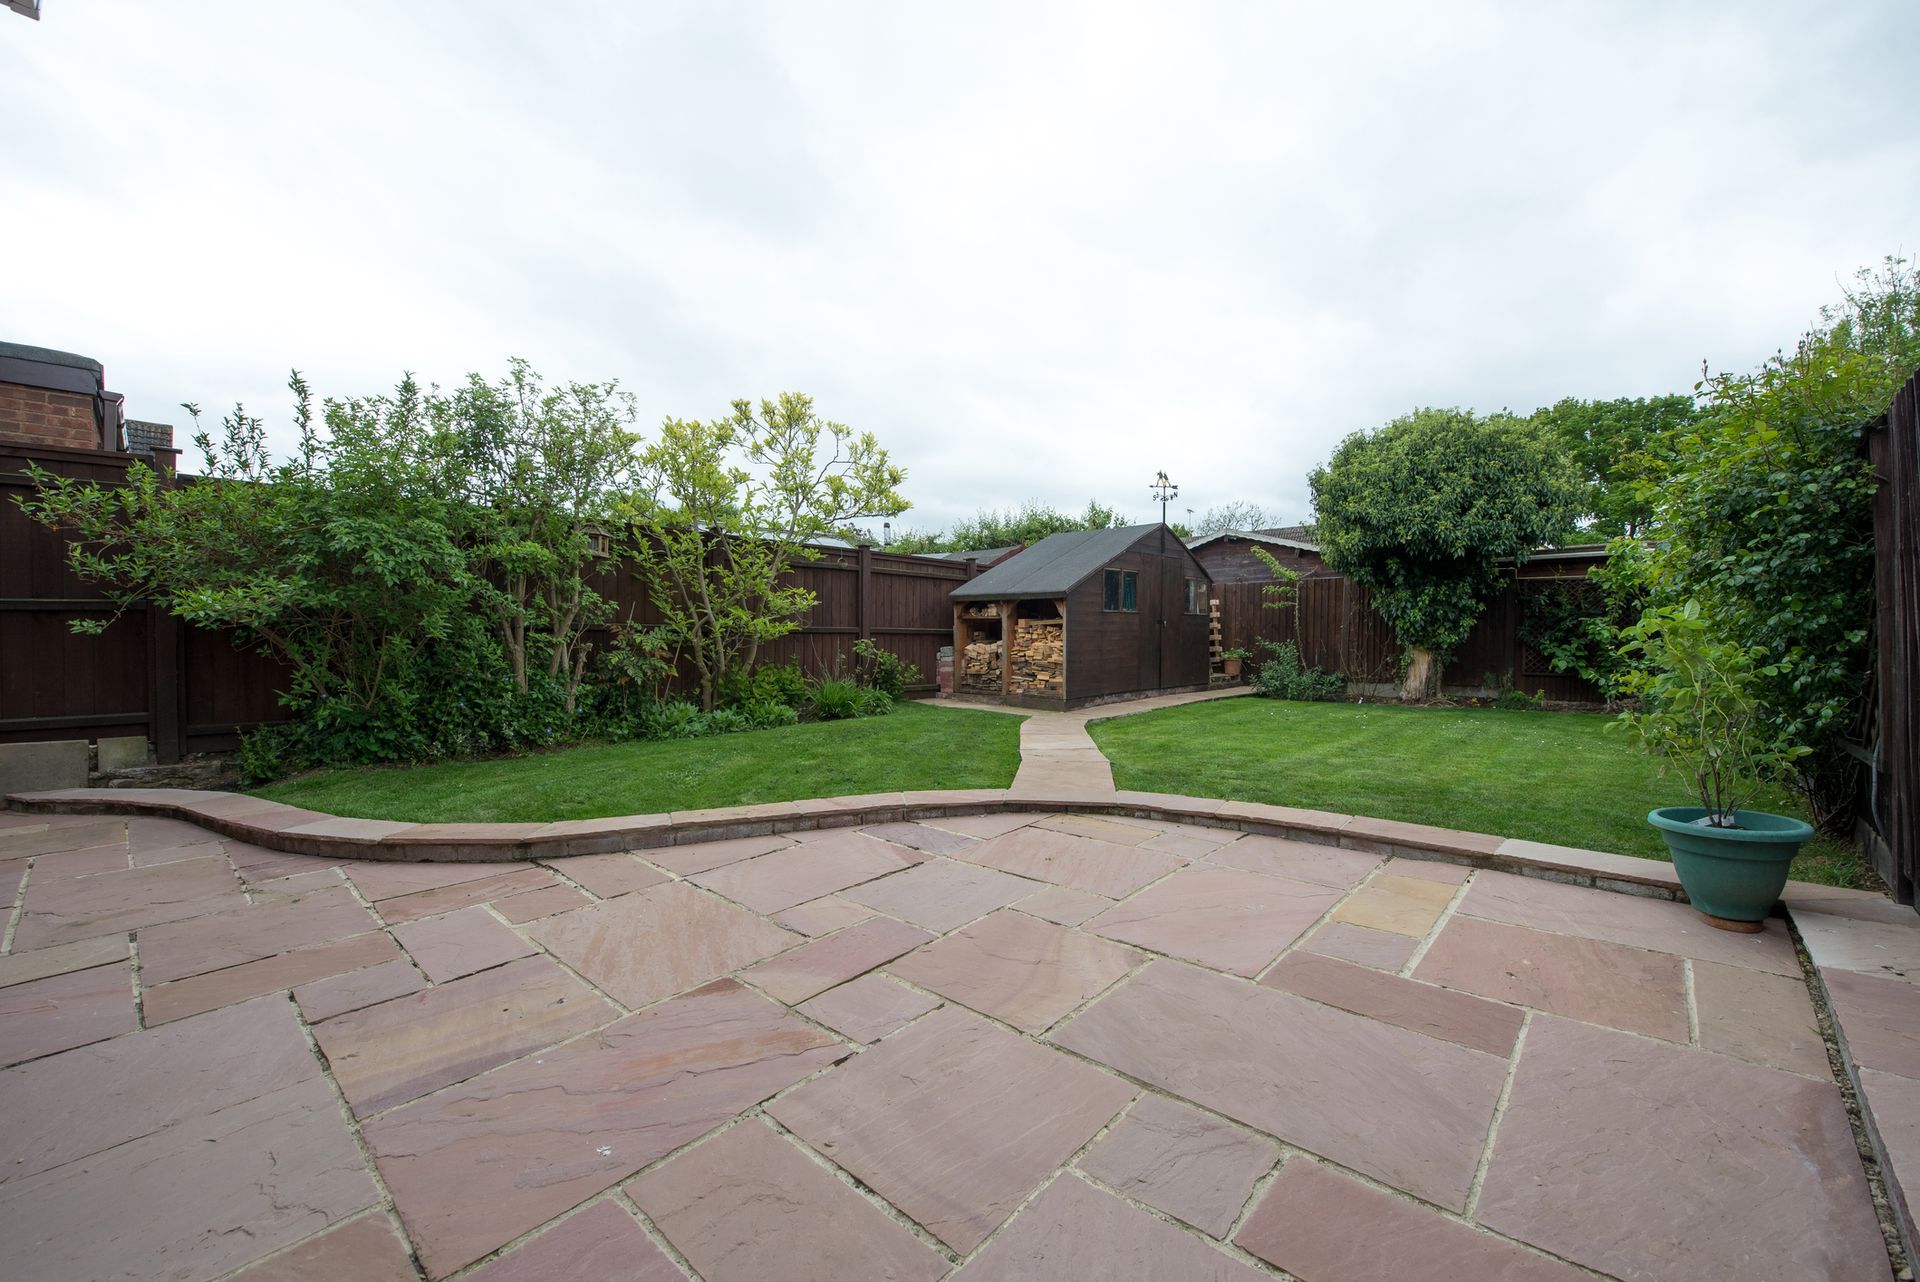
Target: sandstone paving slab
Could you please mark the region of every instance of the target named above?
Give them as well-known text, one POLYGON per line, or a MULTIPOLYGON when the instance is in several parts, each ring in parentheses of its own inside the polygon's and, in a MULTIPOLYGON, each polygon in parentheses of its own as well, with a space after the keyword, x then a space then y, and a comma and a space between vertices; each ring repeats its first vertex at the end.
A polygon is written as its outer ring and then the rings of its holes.
POLYGON ((1141 848, 1184 858, 1193 859, 1208 856, 1241 836, 1238 832, 1197 828, 1189 830, 1161 832, 1143 844, 1141 848))
POLYGON ((462 1267, 614 1184, 721 1123, 834 1062, 846 1049, 824 1033, 729 979, 611 1023, 596 1035, 495 1070, 374 1119, 364 1127, 365 1138, 429 1274, 438 1277, 462 1267))
POLYGON ((1048 885, 1013 904, 1022 912, 1062 926, 1076 926, 1112 906, 1116 902, 1103 896, 1059 886, 1048 885))
MULTIPOLYGON (((33 864, 36 881, 44 882, 58 879, 84 877, 128 869, 131 865, 125 844, 68 849, 34 858, 33 864)), ((200 852, 202 857, 219 857, 222 853, 217 846, 200 852)))
POLYGON ((1331 886, 1344 890, 1354 887, 1383 862, 1381 856, 1323 844, 1257 835, 1248 835, 1209 854, 1208 861, 1231 867, 1331 886))
MULTIPOLYGON (((520 925, 570 909, 585 906, 591 902, 587 894, 570 885, 555 885, 547 888, 509 896, 492 901, 492 909, 509 922, 520 925)), ((656 876, 656 882, 664 879, 656 876)))
POLYGON ((801 1151, 762 1120, 751 1120, 694 1147, 625 1186, 630 1197, 707 1282, 757 1282, 778 1277, 784 1282, 840 1282, 844 1279, 870 1279, 876 1282, 931 1282, 948 1272, 948 1260, 801 1151))
POLYGON ((129 943, 126 935, 108 935, 30 951, 0 955, 0 988, 51 976, 108 964, 129 957, 129 943))
POLYGON ((419 894, 420 890, 438 890, 459 885, 465 881, 478 881, 528 869, 533 864, 454 864, 450 862, 387 862, 383 860, 350 860, 339 868, 370 902, 400 898, 405 894, 419 894))
POLYGON ((1328 921, 1301 942, 1301 949, 1391 973, 1399 971, 1411 957, 1419 941, 1408 936, 1337 921, 1328 921))
POLYGON ((534 953, 537 949, 479 905, 450 914, 396 926, 392 933, 427 978, 438 985, 534 953))
POLYGON ((836 834, 837 840, 802 843, 693 876, 691 880, 759 913, 771 914, 905 868, 912 852, 852 833, 836 834))
POLYGON ((171 818, 139 816, 124 819, 128 851, 137 863, 146 855, 173 848, 187 847, 221 839, 218 834, 195 823, 171 818))
POLYGON ((1826 1045, 1804 980, 1706 961, 1695 961, 1692 968, 1699 1043, 1702 1048, 1765 1066, 1796 1072, 1826 1080, 1832 1075, 1826 1045))
POLYGON ((1511 1053, 1525 1019, 1524 1012, 1512 1006, 1394 976, 1313 953, 1296 952, 1284 958, 1260 979, 1261 984, 1506 1059, 1511 1053))
POLYGON ((545 868, 527 867, 519 870, 404 895, 379 902, 378 910, 387 923, 396 925, 409 921, 452 912, 469 906, 549 888, 561 883, 545 868))
POLYGON ((1684 962, 1678 956, 1592 939, 1561 935, 1456 915, 1434 940, 1413 974, 1420 980, 1577 1019, 1678 1042, 1689 1040, 1684 962))
POLYGON ((146 1024, 150 1027, 302 984, 391 962, 401 957, 399 949, 386 934, 376 931, 154 986, 143 989, 142 1012, 146 1024))
POLYGON ((1100 815, 1067 813, 1051 815, 1034 822, 1034 827, 1084 836, 1126 845, 1145 845, 1161 834, 1161 830, 1100 815))
POLYGON ((463 1282, 682 1282, 686 1277, 626 1209, 611 1199, 596 1202, 465 1275, 463 1282))
POLYGON ((1039 1033, 1124 976, 1145 958, 1135 950, 1004 909, 890 964, 891 974, 1030 1033, 1039 1033))
POLYGON ((801 1013, 855 1041, 869 1045, 941 1004, 938 1000, 893 982, 883 976, 869 974, 831 989, 800 1004, 797 1008, 801 1013))
POLYGON ((14 932, 13 951, 25 951, 202 915, 245 902, 226 858, 208 858, 105 873, 85 878, 30 883, 24 899, 24 911, 14 932))
POLYGON ((1014 811, 968 816, 948 816, 926 822, 944 829, 984 840, 1000 836, 1031 824, 1041 816, 1036 813, 1014 811))
POLYGON ((1019 876, 1120 899, 1185 865, 1185 861, 1176 857, 1091 838, 1025 826, 1000 837, 987 840, 959 855, 970 862, 1019 876))
POLYGON ((1200 866, 1181 870, 1085 923, 1087 931, 1249 978, 1257 974, 1340 899, 1340 891, 1328 887, 1226 867, 1200 866))
POLYGON ((1792 977, 1802 972, 1784 923, 1770 918, 1760 934, 1742 934, 1713 929, 1689 905, 1485 870, 1477 875, 1462 900, 1457 913, 1553 933, 1595 939, 1697 959, 1749 967, 1792 977))
POLYGON ((263 895, 257 903, 236 905, 220 913, 144 928, 139 933, 142 984, 155 985, 377 930, 380 925, 345 886, 337 883, 295 893, 263 895))
POLYGON ((1439 861, 1401 857, 1396 857, 1388 860, 1381 870, 1382 874, 1428 881, 1455 886, 1462 885, 1475 870, 1467 866, 1439 861))
POLYGON ((784 926, 809 936, 828 934, 872 917, 875 913, 869 908, 836 895, 829 895, 796 906, 773 915, 774 920, 784 926))
POLYGON ((225 855, 225 843, 214 834, 203 832, 201 841, 193 845, 154 847, 130 850, 130 863, 134 866, 148 866, 194 858, 225 855))
POLYGON ((645 853, 647 860, 680 876, 689 876, 760 855, 787 848, 795 844, 790 837, 769 835, 653 848, 648 848, 645 853))
POLYGON ((401 958, 351 972, 298 985, 291 992, 302 1014, 309 1023, 314 1023, 419 991, 426 986, 426 981, 410 961, 401 958))
POLYGON ((547 957, 532 957, 326 1021, 313 1030, 344 1096, 361 1117, 433 1091, 613 1019, 619 1011, 547 957))
POLYGON ((1092 1282, 1108 1279, 1178 1279, 1182 1282, 1254 1282, 1265 1275, 1194 1236, 1070 1174, 1064 1174, 1031 1203, 998 1238, 954 1276, 961 1282, 1092 1282))
POLYGON ((1506 1073, 1507 1061, 1287 994, 1174 962, 1157 960, 1054 1033, 1050 1040, 1147 1083, 1450 1209, 1463 1209, 1506 1073))
POLYGON ((872 918, 832 935, 808 943, 742 971, 742 977, 786 1005, 794 1005, 878 967, 934 938, 929 932, 887 918, 872 918))
POLYGON ((64 851, 119 844, 124 851, 127 838, 127 823, 120 819, 79 819, 71 822, 24 827, 0 832, 0 857, 36 857, 64 851))
POLYGON ((373 1212, 329 1229, 318 1236, 247 1268, 233 1278, 232 1282, 418 1282, 410 1250, 384 1213, 373 1212))
POLYGON ((948 855, 973 845, 978 839, 931 824, 918 822, 903 822, 868 826, 860 830, 868 836, 915 849, 930 855, 948 855))
POLYGON ((980 1244, 1037 1187, 1132 1099, 1134 1087, 961 1011, 947 1007, 770 1104, 768 1110, 777 1120, 955 1250, 964 1254, 980 1244))
POLYGON ((1825 894, 1812 889, 1799 889, 1791 882, 1787 895, 1794 922, 1814 963, 1824 970, 1835 968, 1903 978, 1920 985, 1920 935, 1913 909, 1879 896, 1854 892, 1843 895, 1828 887, 1825 894))
POLYGON ((800 943, 800 937, 685 883, 671 882, 535 922, 525 928, 529 936, 622 1004, 635 1009, 701 985, 800 943))
POLYGON ((8 1242, 8 1269, 21 1278, 161 1277, 208 1280, 315 1233, 378 1201, 379 1193, 325 1080, 316 1073, 295 1083, 145 1135, 104 1152, 0 1185, 0 1240, 8 1242))
POLYGON ((116 963, 42 978, 0 989, 0 1067, 16 1064, 131 1032, 137 1027, 133 991, 132 962, 124 959, 116 963))
POLYGON ((1457 891, 1456 886, 1424 879, 1382 874, 1375 876, 1341 905, 1334 915, 1334 920, 1417 938, 1425 936, 1439 919, 1457 891))
POLYGON ((665 875, 629 852, 578 856, 551 861, 548 866, 600 898, 612 898, 650 887, 667 879, 665 875))
POLYGON ((1759 1282, 1784 1278, 1886 1279, 1889 1264, 1838 1088, 1832 1084, 1546 1016, 1530 1026, 1475 1213, 1480 1223, 1621 1280, 1684 1278, 1701 1282, 1759 1282))
POLYGON ((1563 1262, 1546 1257, 1302 1157, 1289 1159, 1233 1240, 1237 1245, 1308 1282, 1372 1282, 1397 1278, 1470 1279, 1474 1282, 1578 1282, 1590 1276, 1563 1262))
POLYGON ((1139 1200, 1217 1237, 1225 1237, 1258 1180, 1278 1162, 1282 1149, 1273 1141, 1165 1096, 1147 1094, 1077 1162, 1081 1169, 1130 1198, 1139 1200))
POLYGON ((1822 978, 1848 1052, 1857 1065, 1920 1077, 1920 988, 1897 977, 1825 968, 1822 978))
POLYGON ((305 1039, 296 1016, 284 1000, 260 999, 151 1030, 132 1033, 0 1071, 0 1114, 8 1120, 0 1130, 0 1183, 23 1178, 115 1148, 184 1121, 209 1115, 320 1076, 321 1068, 305 1039))
POLYGON ((330 861, 317 857, 278 851, 227 838, 223 843, 227 857, 243 880, 251 885, 309 872, 331 866, 330 861))
POLYGON ((1042 884, 993 869, 945 858, 935 858, 916 866, 846 890, 840 897, 937 932, 947 932, 1034 893, 1042 884))
POLYGON ((1873 1131, 1879 1138, 1883 1159, 1882 1172, 1887 1179, 1890 1193, 1911 1232, 1916 1204, 1920 1204, 1920 1078, 1870 1069, 1859 1071, 1860 1088, 1873 1131))

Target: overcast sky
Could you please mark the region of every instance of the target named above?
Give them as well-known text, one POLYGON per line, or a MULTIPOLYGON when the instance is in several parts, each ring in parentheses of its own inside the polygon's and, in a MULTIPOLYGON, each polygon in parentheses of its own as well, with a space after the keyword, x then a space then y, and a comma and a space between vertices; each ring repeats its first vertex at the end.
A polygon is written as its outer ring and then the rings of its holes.
POLYGON ((1526 409, 1558 399, 1688 391, 1702 363, 1744 369, 1794 337, 1855 268, 1920 248, 1920 5, 1913 3, 1199 5, 650 4, 637 0, 407 0, 403 3, 45 0, 43 22, 0 13, 0 337, 100 358, 133 417, 182 423, 181 400, 263 411, 285 438, 290 367, 335 396, 384 389, 405 370, 444 384, 524 355, 551 378, 617 378, 639 396, 645 418, 718 416, 733 397, 806 390, 826 416, 875 432, 909 470, 907 525, 928 526, 1031 498, 1077 509, 1093 498, 1143 518, 1157 467, 1182 486, 1172 516, 1239 497, 1289 522, 1308 517, 1305 475, 1341 437, 1423 404, 1526 409))

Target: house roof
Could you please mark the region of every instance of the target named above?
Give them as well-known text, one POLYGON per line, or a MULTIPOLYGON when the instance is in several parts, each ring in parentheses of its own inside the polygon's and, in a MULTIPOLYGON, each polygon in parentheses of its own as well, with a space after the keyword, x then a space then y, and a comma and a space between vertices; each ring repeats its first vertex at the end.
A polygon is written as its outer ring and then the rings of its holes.
MULTIPOLYGON (((1229 530, 1219 532, 1187 543, 1188 550, 1194 550, 1220 540, 1237 539, 1305 551, 1318 552, 1318 544, 1303 538, 1287 536, 1267 531, 1247 531, 1229 530)), ((1305 527, 1284 527, 1293 530, 1303 530, 1305 527)))
POLYGON ((0 357, 75 368, 98 374, 102 373, 103 367, 99 361, 77 354, 31 345, 0 341, 0 357))
POLYGON ((930 552, 915 554, 930 559, 937 559, 956 562, 964 562, 971 559, 983 565, 991 565, 1002 559, 1022 545, 1015 544, 1002 547, 973 550, 942 552, 930 552))
POLYGON ((1160 527, 1155 524, 1106 529, 1065 532, 1048 536, 949 593, 955 601, 1048 598, 1062 596, 1130 548, 1144 536, 1160 527))

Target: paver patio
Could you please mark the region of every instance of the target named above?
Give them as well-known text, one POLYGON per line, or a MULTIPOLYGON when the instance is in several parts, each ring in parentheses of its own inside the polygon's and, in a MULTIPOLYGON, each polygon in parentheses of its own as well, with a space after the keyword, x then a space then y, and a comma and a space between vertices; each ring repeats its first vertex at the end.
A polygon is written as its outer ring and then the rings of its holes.
MULTIPOLYGON (((1749 937, 1705 930, 1685 905, 1449 864, 1127 817, 1029 813, 937 818, 509 864, 402 864, 277 854, 174 820, 0 814, 0 854, 14 885, 0 977, 0 1260, 17 1279, 478 1279, 1245 1279, 1889 1279, 1889 1255, 1804 971, 1782 920, 1749 937)), ((1864 896, 1812 891, 1790 902, 1890 1149, 1914 1155, 1920 1107, 1920 923, 1864 896)))

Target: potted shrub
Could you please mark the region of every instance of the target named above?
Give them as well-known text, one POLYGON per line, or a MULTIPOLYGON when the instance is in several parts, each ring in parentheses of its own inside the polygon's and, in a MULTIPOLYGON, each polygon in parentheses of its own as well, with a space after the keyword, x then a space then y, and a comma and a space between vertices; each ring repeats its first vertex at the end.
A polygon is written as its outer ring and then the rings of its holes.
POLYGON ((1650 751, 1658 752, 1691 777, 1701 804, 1654 809, 1647 820, 1662 833, 1690 902, 1711 925, 1727 930, 1757 932, 1781 895, 1793 856, 1814 831, 1797 819, 1744 808, 1743 804, 1761 784, 1780 779, 1809 748, 1776 743, 1761 730, 1754 678, 1778 675, 1778 665, 1764 665, 1764 652, 1715 638, 1696 600, 1649 612, 1629 630, 1626 650, 1643 656, 1646 664, 1626 678, 1628 690, 1642 699, 1642 708, 1622 715, 1650 751))
POLYGON ((1241 674, 1244 661, 1251 657, 1251 652, 1243 647, 1237 647, 1223 651, 1222 656, 1224 674, 1229 678, 1238 678, 1241 674))

